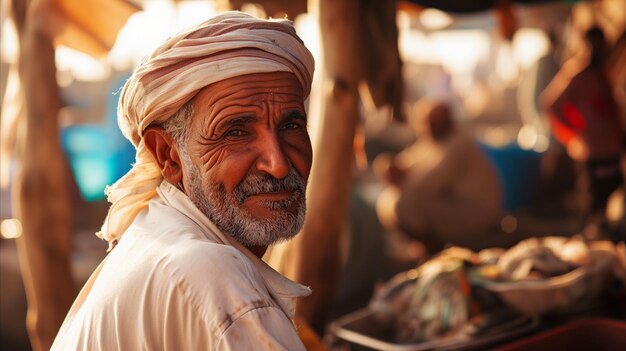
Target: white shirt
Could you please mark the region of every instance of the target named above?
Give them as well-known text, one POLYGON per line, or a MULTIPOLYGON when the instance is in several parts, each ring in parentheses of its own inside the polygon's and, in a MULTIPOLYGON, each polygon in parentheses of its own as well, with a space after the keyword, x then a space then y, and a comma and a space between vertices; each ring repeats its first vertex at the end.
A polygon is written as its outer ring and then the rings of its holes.
POLYGON ((93 273, 71 308, 52 346, 51 350, 176 350, 305 350, 291 321, 294 314, 294 298, 310 294, 309 289, 285 278, 228 236, 220 232, 193 204, 181 191, 164 181, 158 189, 158 194, 136 218, 115 248, 93 273))

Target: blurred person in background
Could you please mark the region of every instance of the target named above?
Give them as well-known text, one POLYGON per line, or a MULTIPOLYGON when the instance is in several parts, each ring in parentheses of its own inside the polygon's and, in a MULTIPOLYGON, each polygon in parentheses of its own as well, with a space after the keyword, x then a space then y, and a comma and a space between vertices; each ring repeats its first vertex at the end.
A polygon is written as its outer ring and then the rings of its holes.
POLYGON ((553 79, 560 69, 561 46, 559 42, 559 37, 556 27, 550 29, 545 32, 548 42, 547 52, 543 55, 539 57, 522 77, 518 89, 518 104, 522 121, 526 125, 530 125, 540 134, 545 135, 549 135, 549 123, 545 117, 545 111, 541 99, 541 94, 553 79))
POLYGON ((421 100, 417 105, 411 121, 418 134, 418 140, 397 155, 382 154, 376 159, 373 166, 375 174, 388 185, 377 201, 377 212, 383 226, 390 232, 399 231, 421 242, 431 254, 440 250, 447 244, 459 245, 472 248, 484 245, 484 239, 488 237, 497 226, 501 218, 502 206, 501 187, 495 169, 472 137, 458 126, 455 122, 448 105, 442 102, 433 100, 421 100))
POLYGON ((522 77, 518 90, 518 99, 517 103, 524 127, 529 126, 538 134, 549 140, 548 147, 541 156, 540 173, 540 178, 536 193, 536 200, 534 204, 534 210, 538 213, 550 216, 564 216, 575 209, 570 199, 575 196, 576 180, 575 164, 568 155, 563 145, 556 141, 551 133, 548 112, 544 107, 541 97, 543 92, 553 79, 560 69, 561 65, 562 47, 559 33, 561 32, 558 25, 555 25, 545 32, 549 44, 547 52, 536 61, 522 77))
POLYGON ((286 278, 260 260, 269 245, 291 238, 302 228, 305 215, 305 194, 312 158, 304 101, 309 95, 314 66, 313 58, 297 35, 291 23, 285 20, 261 20, 242 13, 227 12, 172 37, 141 62, 122 90, 118 110, 118 122, 124 134, 137 148, 136 163, 132 170, 106 191, 112 204, 99 236, 109 241, 111 251, 89 279, 68 314, 53 345, 52 350, 305 350, 293 323, 295 298, 309 294, 309 289, 286 278))
POLYGON ((584 170, 579 174, 586 179, 581 183, 585 185, 584 195, 588 198, 585 212, 587 225, 604 227, 606 221, 605 214, 608 199, 611 194, 623 184, 623 178, 620 168, 620 158, 624 145, 624 135, 620 118, 620 114, 606 70, 606 62, 608 50, 602 30, 598 27, 592 27, 584 33, 587 49, 584 54, 573 58, 565 63, 554 79, 543 93, 543 101, 550 114, 550 120, 555 138, 565 146, 571 158, 583 165, 584 170))

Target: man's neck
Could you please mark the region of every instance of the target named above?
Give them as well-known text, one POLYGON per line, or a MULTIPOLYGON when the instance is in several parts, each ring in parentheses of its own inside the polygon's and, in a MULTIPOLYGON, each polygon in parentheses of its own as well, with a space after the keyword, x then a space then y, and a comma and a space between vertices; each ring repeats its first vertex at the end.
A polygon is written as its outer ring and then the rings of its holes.
POLYGON ((262 258, 266 251, 267 250, 267 246, 246 246, 246 248, 259 258, 262 258))

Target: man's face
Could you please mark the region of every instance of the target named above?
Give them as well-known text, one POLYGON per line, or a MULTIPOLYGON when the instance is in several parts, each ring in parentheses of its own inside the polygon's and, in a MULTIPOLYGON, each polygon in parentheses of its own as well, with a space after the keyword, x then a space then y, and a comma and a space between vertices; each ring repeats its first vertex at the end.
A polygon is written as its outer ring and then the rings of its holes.
POLYGON ((305 209, 305 191, 312 160, 312 151, 308 132, 301 85, 292 73, 264 73, 236 77, 213 84, 200 91, 193 102, 194 112, 192 118, 187 158, 183 151, 185 191, 197 207, 223 231, 232 236, 244 246, 265 246, 293 236, 299 231, 304 221, 305 209))

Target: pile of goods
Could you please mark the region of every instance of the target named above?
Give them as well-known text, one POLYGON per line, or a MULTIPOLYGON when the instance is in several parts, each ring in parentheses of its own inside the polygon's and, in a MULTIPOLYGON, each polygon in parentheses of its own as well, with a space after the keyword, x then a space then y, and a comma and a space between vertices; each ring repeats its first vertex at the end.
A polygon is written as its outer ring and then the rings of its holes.
POLYGON ((515 322, 522 315, 538 315, 566 308, 585 298, 593 297, 608 285, 608 277, 623 279, 626 275, 626 255, 623 242, 618 247, 607 241, 589 245, 580 238, 548 237, 528 239, 509 249, 486 249, 476 253, 466 249, 453 247, 443 251, 417 268, 398 275, 377 291, 369 306, 373 316, 392 330, 391 341, 402 344, 424 342, 449 338, 471 338, 515 322))
POLYGON ((590 247, 579 237, 568 238, 562 237, 549 237, 545 238, 531 238, 523 241, 507 251, 500 249, 489 249, 479 252, 480 257, 489 257, 489 260, 484 260, 485 265, 479 270, 487 278, 508 281, 531 280, 540 280, 565 274, 588 263, 590 258, 590 247))

